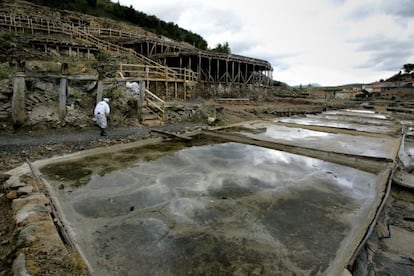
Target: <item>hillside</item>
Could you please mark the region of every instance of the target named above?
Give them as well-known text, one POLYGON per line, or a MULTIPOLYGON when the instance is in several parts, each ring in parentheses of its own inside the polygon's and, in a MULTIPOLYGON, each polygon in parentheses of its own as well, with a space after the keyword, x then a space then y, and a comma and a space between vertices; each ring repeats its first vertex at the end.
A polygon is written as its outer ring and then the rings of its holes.
POLYGON ((200 35, 192 32, 180 27, 176 24, 172 22, 166 22, 153 15, 148 15, 140 11, 133 9, 132 6, 128 7, 121 5, 119 3, 114 3, 109 0, 92 1, 80 0, 48 1, 50 0, 28 0, 33 3, 63 10, 68 10, 98 17, 106 18, 127 23, 136 27, 139 27, 158 36, 164 36, 178 42, 184 42, 203 50, 207 50, 207 41, 200 35))

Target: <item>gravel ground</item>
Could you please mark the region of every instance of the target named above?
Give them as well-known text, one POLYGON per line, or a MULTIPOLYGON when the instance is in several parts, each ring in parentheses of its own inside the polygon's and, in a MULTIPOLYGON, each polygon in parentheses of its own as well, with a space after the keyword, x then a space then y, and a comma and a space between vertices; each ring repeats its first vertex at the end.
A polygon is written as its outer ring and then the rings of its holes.
MULTIPOLYGON (((96 147, 121 143, 126 143, 153 136, 159 135, 152 132, 150 128, 142 126, 143 127, 121 127, 108 129, 108 136, 103 137, 99 135, 99 130, 94 128, 83 130, 70 130, 64 129, 45 132, 22 132, 14 134, 0 134, 0 172, 4 172, 17 166, 26 160, 26 158, 32 161, 72 152, 96 147)), ((153 128, 174 133, 180 133, 197 129, 204 126, 191 123, 181 123, 179 124, 169 125, 153 128)))

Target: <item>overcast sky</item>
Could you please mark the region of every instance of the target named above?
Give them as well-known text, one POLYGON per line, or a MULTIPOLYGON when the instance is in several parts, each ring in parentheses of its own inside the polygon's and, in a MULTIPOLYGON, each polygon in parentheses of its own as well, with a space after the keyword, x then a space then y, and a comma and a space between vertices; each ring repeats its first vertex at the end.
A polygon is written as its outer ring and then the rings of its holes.
POLYGON ((183 28, 198 34, 207 40, 209 47, 213 48, 219 43, 228 42, 233 53, 267 60, 273 65, 273 78, 293 85, 315 83, 323 85, 337 85, 349 83, 368 83, 387 78, 399 71, 404 63, 414 63, 414 0, 244 0, 120 0, 121 5, 128 6, 132 5, 135 9, 157 17, 168 22, 173 22, 183 28))

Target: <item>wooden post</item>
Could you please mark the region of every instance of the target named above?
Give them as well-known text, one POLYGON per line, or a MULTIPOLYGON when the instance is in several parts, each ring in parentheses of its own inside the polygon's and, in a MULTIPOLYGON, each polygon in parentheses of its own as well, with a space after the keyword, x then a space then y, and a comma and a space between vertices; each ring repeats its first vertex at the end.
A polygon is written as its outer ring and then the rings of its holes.
POLYGON ((59 98, 59 118, 61 122, 63 122, 66 115, 66 104, 67 100, 66 96, 67 92, 67 79, 68 78, 64 77, 60 79, 59 98))
POLYGON ((242 63, 238 62, 238 77, 237 82, 240 83, 241 81, 241 68, 240 64, 242 63))
POLYGON ((200 74, 201 74, 201 63, 202 61, 201 56, 199 53, 199 58, 198 62, 197 73, 200 74))
POLYGON ((228 83, 229 74, 228 69, 228 59, 226 59, 226 61, 225 65, 226 69, 224 70, 226 70, 225 75, 225 82, 228 83))
POLYGON ((248 83, 248 64, 246 64, 245 71, 245 83, 248 83))
POLYGON ((186 91, 187 85, 186 87, 187 80, 186 82, 187 76, 187 70, 184 69, 184 76, 183 89, 184 97, 184 101, 186 101, 187 94, 186 91))
POLYGON ((234 74, 235 70, 234 61, 232 61, 232 77, 230 78, 232 78, 231 82, 234 83, 235 79, 234 74))
POLYGON ((216 81, 219 82, 220 80, 220 59, 217 59, 217 70, 216 74, 217 72, 216 77, 216 81))
POLYGON ((208 66, 208 76, 207 81, 210 82, 211 80, 212 79, 213 79, 211 75, 211 59, 209 56, 208 61, 209 61, 208 66))
POLYGON ((13 85, 12 108, 12 119, 13 123, 15 126, 19 126, 23 125, 26 120, 27 117, 25 107, 25 95, 26 89, 24 73, 22 72, 17 72, 13 80, 13 85))
POLYGON ((97 88, 97 92, 96 101, 97 103, 102 100, 103 96, 103 84, 102 80, 98 80, 97 88))
POLYGON ((137 113, 139 122, 142 122, 143 118, 142 117, 142 111, 144 106, 145 96, 145 90, 146 90, 145 86, 145 82, 142 80, 140 80, 139 83, 139 97, 137 105, 137 113))

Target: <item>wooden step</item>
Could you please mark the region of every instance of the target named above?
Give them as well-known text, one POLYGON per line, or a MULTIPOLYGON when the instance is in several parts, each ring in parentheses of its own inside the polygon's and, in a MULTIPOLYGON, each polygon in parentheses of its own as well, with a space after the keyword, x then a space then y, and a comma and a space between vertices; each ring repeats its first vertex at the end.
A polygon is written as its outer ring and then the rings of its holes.
POLYGON ((159 116, 155 114, 142 114, 142 120, 160 120, 159 116))
POLYGON ((153 120, 143 120, 142 125, 149 126, 147 127, 163 126, 164 124, 164 122, 160 120, 156 119, 151 119, 153 120))

